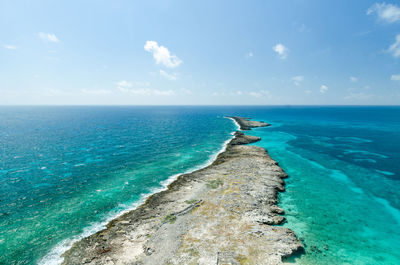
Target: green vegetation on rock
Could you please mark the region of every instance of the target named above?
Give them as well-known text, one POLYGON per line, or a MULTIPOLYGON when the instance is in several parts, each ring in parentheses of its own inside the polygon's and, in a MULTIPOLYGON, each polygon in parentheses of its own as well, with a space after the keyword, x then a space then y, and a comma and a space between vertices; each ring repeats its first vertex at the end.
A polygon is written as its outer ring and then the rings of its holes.
POLYGON ((216 180, 211 180, 207 181, 206 186, 209 188, 214 189, 218 188, 218 187, 223 185, 223 181, 220 179, 214 179, 216 180))
POLYGON ((163 223, 170 222, 168 223, 173 224, 176 220, 177 219, 176 215, 172 214, 170 214, 166 216, 163 223))
POLYGON ((193 199, 191 200, 186 200, 185 203, 188 204, 193 204, 199 201, 198 199, 193 199))

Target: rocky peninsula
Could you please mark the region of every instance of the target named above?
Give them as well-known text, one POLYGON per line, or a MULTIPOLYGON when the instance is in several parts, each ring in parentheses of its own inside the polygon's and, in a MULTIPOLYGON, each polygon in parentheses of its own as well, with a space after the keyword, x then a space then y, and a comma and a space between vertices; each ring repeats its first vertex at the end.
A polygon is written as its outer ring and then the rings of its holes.
MULTIPOLYGON (((105 229, 75 243, 70 250, 63 254, 65 264, 224 264, 282 264, 282 259, 303 250, 303 246, 290 229, 278 225, 285 221, 283 209, 277 206, 277 193, 285 190, 283 179, 288 176, 267 153, 264 148, 244 145, 261 139, 241 132, 236 132, 234 137, 228 144, 225 151, 219 154, 216 160, 209 166, 191 173, 181 175, 163 191, 150 196, 145 203, 136 209, 126 213, 110 222, 105 229)), ((242 130, 268 125, 238 117, 229 117, 236 121, 242 130)))
POLYGON ((251 130, 251 128, 261 127, 265 127, 270 126, 270 124, 260 121, 253 121, 249 120, 252 118, 248 118, 233 116, 228 116, 227 118, 234 119, 239 126, 241 131, 242 130, 251 130))

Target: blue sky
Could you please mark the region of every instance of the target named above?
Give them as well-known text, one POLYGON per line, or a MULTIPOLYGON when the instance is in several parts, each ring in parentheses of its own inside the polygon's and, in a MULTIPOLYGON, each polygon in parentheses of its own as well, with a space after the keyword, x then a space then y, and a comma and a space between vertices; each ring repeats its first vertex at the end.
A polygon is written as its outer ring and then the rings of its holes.
POLYGON ((0 104, 52 104, 151 105, 155 104, 170 105, 233 105, 282 105, 366 104, 383 105, 400 103, 400 3, 390 2, 337 0, 333 1, 311 0, 276 1, 109 1, 10 1, 0 0, 0 104))

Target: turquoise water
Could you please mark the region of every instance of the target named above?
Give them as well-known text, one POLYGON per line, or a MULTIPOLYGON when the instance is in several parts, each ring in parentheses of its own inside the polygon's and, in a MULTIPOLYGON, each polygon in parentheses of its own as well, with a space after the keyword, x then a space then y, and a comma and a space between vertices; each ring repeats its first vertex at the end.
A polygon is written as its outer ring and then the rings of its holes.
POLYGON ((262 137, 262 141, 255 144, 268 149, 270 154, 290 176, 286 181, 288 190, 280 195, 280 204, 286 211, 287 222, 285 226, 293 229, 305 245, 306 254, 293 258, 287 261, 306 264, 400 264, 400 116, 400 107, 359 107, 335 108, 299 107, 297 108, 276 108, 248 111, 246 115, 271 122, 272 127, 253 130, 252 134, 262 137))
POLYGON ((193 108, 155 107, 0 107, 0 264, 34 264, 38 263, 55 264, 60 262, 59 254, 69 246, 73 240, 98 230, 111 218, 124 210, 133 208, 144 196, 164 187, 171 176, 202 166, 215 156, 237 127, 230 120, 225 119, 214 110, 193 108))
POLYGON ((285 209, 287 221, 284 225, 294 230, 306 246, 306 253, 287 261, 303 264, 400 264, 400 187, 400 107, 0 107, 0 264, 56 264, 60 262, 59 254, 75 240, 99 229, 111 218, 126 210, 135 207, 146 195, 163 188, 176 174, 200 167, 214 158, 237 127, 223 115, 243 115, 272 123, 271 127, 256 129, 248 133, 262 137, 262 141, 254 144, 267 148, 270 154, 290 176, 287 180, 287 192, 280 194, 280 205, 285 209))

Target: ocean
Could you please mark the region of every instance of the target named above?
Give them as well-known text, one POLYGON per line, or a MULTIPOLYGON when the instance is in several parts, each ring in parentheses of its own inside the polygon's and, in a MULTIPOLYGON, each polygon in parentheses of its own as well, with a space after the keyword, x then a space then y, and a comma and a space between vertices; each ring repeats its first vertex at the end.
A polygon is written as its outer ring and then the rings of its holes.
POLYGON ((399 264, 400 260, 400 151, 400 107, 217 107, 170 107, 166 106, 152 107, 66 107, 0 107, 0 264, 58 264, 62 259, 58 256, 76 240, 99 230, 112 218, 135 207, 149 195, 166 187, 178 174, 200 168, 210 163, 221 150, 238 127, 224 115, 248 116, 271 123, 270 127, 254 129, 247 134, 263 137, 256 145, 265 147, 269 153, 289 175, 285 192, 280 194, 280 206, 285 210, 287 221, 284 225, 294 230, 305 246, 305 254, 293 257, 285 262, 304 264, 399 264))

